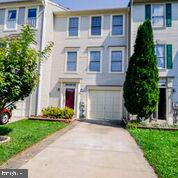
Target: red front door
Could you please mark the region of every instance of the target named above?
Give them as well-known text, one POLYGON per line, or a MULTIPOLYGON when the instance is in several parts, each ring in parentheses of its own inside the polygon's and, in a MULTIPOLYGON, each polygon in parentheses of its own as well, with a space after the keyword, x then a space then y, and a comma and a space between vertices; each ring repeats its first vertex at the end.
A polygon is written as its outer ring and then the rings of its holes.
POLYGON ((65 98, 66 98, 65 102, 65 106, 70 108, 73 109, 74 109, 75 97, 75 89, 73 89, 67 88, 66 91, 65 98))

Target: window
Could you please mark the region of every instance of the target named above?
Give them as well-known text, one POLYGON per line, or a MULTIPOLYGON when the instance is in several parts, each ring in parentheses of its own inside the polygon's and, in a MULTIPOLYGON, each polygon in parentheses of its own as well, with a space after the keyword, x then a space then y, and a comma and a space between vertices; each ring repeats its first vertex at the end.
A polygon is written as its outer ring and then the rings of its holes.
POLYGON ((67 72, 76 72, 77 70, 77 52, 67 52, 67 72))
POLYGON ((122 51, 117 50, 113 50, 112 52, 111 50, 111 64, 110 71, 113 72, 122 72, 122 51))
POLYGON ((96 17, 92 17, 91 20, 91 35, 94 36, 101 36, 101 32, 102 18, 101 16, 94 16, 96 17))
POLYGON ((29 9, 28 10, 27 23, 33 27, 36 28, 37 26, 37 8, 31 8, 29 9))
POLYGON ((152 5, 152 23, 153 27, 163 27, 164 25, 164 5, 152 5))
POLYGON ((156 45, 155 48, 155 52, 157 57, 158 63, 158 68, 161 69, 165 69, 166 65, 165 67, 165 45, 156 45))
POLYGON ((112 35, 115 36, 119 35, 123 35, 123 15, 113 15, 112 18, 112 35))
POLYGON ((77 17, 71 17, 73 18, 69 18, 69 34, 67 34, 71 37, 75 37, 78 36, 79 24, 79 18, 77 17))
POLYGON ((89 72, 100 72, 100 67, 101 53, 100 51, 90 51, 90 57, 89 68, 89 72))
POLYGON ((12 9, 7 11, 6 25, 6 29, 11 30, 13 30, 17 28, 17 10, 16 9, 12 9))

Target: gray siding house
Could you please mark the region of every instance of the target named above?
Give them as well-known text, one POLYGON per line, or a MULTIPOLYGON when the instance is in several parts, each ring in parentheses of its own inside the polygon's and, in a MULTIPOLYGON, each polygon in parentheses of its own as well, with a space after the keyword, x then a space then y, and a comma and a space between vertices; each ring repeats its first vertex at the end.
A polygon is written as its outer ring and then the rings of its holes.
POLYGON ((23 24, 27 23, 33 26, 36 30, 36 36, 38 44, 37 49, 42 50, 48 41, 54 41, 54 47, 51 55, 49 59, 40 65, 40 84, 34 93, 24 101, 18 101, 17 108, 14 112, 14 117, 22 117, 41 113, 42 108, 49 106, 54 106, 63 107, 67 106, 75 110, 75 116, 78 118, 82 117, 90 119, 120 120, 127 115, 123 102, 123 85, 130 55, 132 54, 138 27, 146 19, 151 19, 154 31, 155 47, 155 52, 158 58, 158 65, 160 77, 159 85, 160 87, 160 100, 157 111, 154 115, 154 118, 167 121, 173 124, 173 105, 178 102, 178 74, 176 71, 178 67, 178 54, 178 45, 177 41, 178 37, 178 15, 175 10, 178 9, 178 1, 164 1, 132 0, 128 7, 122 8, 90 10, 72 11, 51 0, 45 1, 2 0, 0 3, 0 37, 6 35, 19 32, 23 24))
MULTIPOLYGON (((33 27, 35 28, 36 34, 36 40, 38 44, 36 47, 38 50, 42 50, 45 45, 48 41, 53 41, 52 35, 49 34, 53 33, 53 12, 56 11, 64 11, 69 9, 67 9, 62 6, 51 1, 35 0, 31 1, 25 0, 1 0, 0 3, 0 38, 11 34, 15 34, 19 33, 21 29, 23 24, 29 24, 33 27)), ((31 96, 24 101, 20 101, 16 104, 17 108, 18 109, 14 110, 13 116, 16 118, 23 117, 30 115, 35 115, 37 112, 38 107, 39 103, 40 88, 41 84, 39 86, 31 96)), ((49 83, 50 83, 48 75, 50 74, 43 74, 42 71, 42 67, 43 69, 47 65, 47 61, 46 64, 42 64, 41 69, 41 78, 46 77, 46 83, 49 83)))
POLYGON ((146 1, 148 0, 133 0, 131 3, 131 11, 130 16, 131 22, 130 33, 131 31, 130 49, 130 53, 133 54, 133 48, 135 41, 137 30, 140 24, 144 22, 145 18, 151 20, 153 28, 155 45, 155 52, 157 56, 158 60, 158 66, 160 79, 159 83, 160 91, 160 101, 157 108, 157 112, 154 114, 154 118, 162 120, 166 120, 170 123, 174 122, 173 121, 173 116, 174 106, 178 101, 178 41, 178 12, 177 14, 178 6, 178 1, 152 0, 146 1))

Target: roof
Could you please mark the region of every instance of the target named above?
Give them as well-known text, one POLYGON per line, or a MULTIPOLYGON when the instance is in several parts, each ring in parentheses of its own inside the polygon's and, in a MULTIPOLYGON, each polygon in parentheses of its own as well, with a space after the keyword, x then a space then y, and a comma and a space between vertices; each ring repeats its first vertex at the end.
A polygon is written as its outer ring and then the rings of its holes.
POLYGON ((129 8, 127 6, 126 8, 122 8, 106 9, 94 9, 86 10, 70 11, 66 11, 54 12, 54 15, 57 16, 63 16, 61 17, 67 16, 71 16, 86 15, 91 15, 98 14, 96 15, 103 14, 107 14, 122 13, 127 13, 129 12, 129 8))
POLYGON ((62 5, 59 1, 60 0, 46 0, 49 2, 53 3, 58 6, 66 10, 69 10, 69 8, 62 5))

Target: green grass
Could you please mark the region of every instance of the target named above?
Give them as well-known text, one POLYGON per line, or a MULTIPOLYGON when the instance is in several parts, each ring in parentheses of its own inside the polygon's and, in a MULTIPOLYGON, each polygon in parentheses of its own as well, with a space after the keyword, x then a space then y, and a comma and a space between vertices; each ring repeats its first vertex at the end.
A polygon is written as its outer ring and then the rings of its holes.
POLYGON ((178 132, 172 131, 164 131, 154 130, 134 129, 130 129, 130 131, 131 135, 135 138, 137 142, 143 150, 145 155, 145 156, 149 162, 154 168, 156 173, 157 173, 160 178, 178 178, 178 132))
POLYGON ((5 126, 0 126, 0 135, 7 135, 11 137, 11 141, 7 143, 3 144, 0 144, 0 165, 1 165, 9 159, 14 156, 18 153, 26 149, 27 148, 43 139, 49 135, 67 126, 67 124, 56 122, 35 121, 26 120, 22 120, 12 123, 11 123, 5 126))

